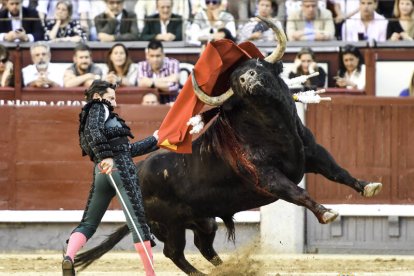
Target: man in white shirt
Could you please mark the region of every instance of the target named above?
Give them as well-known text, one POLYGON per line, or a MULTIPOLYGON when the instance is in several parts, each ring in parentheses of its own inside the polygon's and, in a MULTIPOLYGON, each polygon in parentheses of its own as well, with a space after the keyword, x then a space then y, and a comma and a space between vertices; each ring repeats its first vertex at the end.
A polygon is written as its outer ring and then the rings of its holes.
POLYGON ((292 12, 287 18, 286 33, 289 41, 320 41, 335 40, 335 28, 332 14, 329 10, 322 8, 318 8, 318 0, 302 0, 301 10, 292 12))
POLYGON ((55 65, 50 62, 51 56, 50 47, 44 42, 37 42, 31 46, 30 51, 33 64, 27 66, 22 69, 23 76, 24 86, 40 88, 61 87, 63 86, 63 75, 62 71, 55 65))
POLYGON ((353 42, 361 40, 376 41, 386 41, 386 33, 388 21, 381 15, 375 12, 378 4, 377 0, 360 0, 359 8, 359 12, 350 18, 346 20, 342 27, 342 38, 344 41, 353 42))

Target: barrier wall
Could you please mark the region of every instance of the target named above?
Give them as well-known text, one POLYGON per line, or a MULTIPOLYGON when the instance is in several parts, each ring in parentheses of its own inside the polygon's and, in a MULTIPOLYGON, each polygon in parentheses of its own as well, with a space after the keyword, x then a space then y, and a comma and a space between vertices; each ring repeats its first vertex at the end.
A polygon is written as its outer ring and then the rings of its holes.
MULTIPOLYGON (((78 115, 81 107, 53 106, 35 107, 17 106, 13 107, 1 106, 0 111, 0 191, 0 209, 7 210, 79 210, 83 209, 92 178, 92 164, 86 156, 82 159, 78 139, 78 115)), ((121 105, 117 111, 127 122, 131 127, 136 139, 141 139, 151 135, 159 126, 169 109, 169 106, 161 106, 149 107, 138 105, 121 105)))
MULTIPOLYGON (((335 184, 319 176, 309 175, 307 179, 307 188, 312 196, 319 202, 330 204, 412 204, 414 195, 410 185, 414 176, 414 147, 411 142, 414 138, 414 120, 411 115, 414 111, 414 99, 388 98, 380 98, 365 96, 333 96, 332 102, 326 102, 316 105, 307 105, 305 116, 307 126, 313 131, 318 142, 327 148, 339 163, 357 177, 384 183, 383 192, 377 197, 370 199, 364 199, 347 187, 335 184)), ((77 210, 83 208, 84 198, 75 195, 80 192, 86 195, 91 179, 92 163, 87 159, 80 156, 77 133, 79 106, 72 107, 64 106, 13 107, 1 106, 0 111, 0 188, 0 209, 23 210, 77 210)), ((118 113, 127 120, 138 139, 151 135, 159 126, 170 107, 164 106, 119 105, 118 113)))

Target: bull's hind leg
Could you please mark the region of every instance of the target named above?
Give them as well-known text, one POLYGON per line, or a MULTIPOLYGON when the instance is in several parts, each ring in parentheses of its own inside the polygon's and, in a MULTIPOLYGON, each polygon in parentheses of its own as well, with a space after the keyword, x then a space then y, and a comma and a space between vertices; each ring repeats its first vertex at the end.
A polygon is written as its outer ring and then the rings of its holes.
POLYGON ((213 246, 214 241, 216 233, 218 227, 216 222, 214 218, 208 218, 197 221, 192 229, 194 233, 194 243, 204 257, 211 263, 215 266, 221 265, 223 262, 216 252, 213 246))
POLYGON ((290 180, 282 173, 273 169, 268 170, 270 171, 265 171, 262 175, 265 179, 266 183, 268 183, 268 191, 278 198, 292 203, 301 206, 303 206, 312 211, 320 223, 324 224, 329 223, 336 219, 338 213, 330 209, 325 208, 324 206, 314 201, 309 195, 307 191, 298 186, 290 180))
POLYGON ((318 173, 324 176, 328 179, 332 181, 347 185, 352 188, 365 197, 371 197, 377 195, 381 191, 382 187, 381 183, 358 180, 350 175, 348 171, 339 166, 329 152, 323 147, 315 142, 312 135, 306 127, 305 132, 306 134, 304 140, 305 146, 306 166, 305 171, 307 172, 318 173))
POLYGON ((176 266, 180 268, 184 272, 189 275, 205 275, 198 270, 189 263, 186 259, 184 255, 184 251, 186 242, 185 237, 185 228, 181 226, 169 225, 168 234, 164 244, 164 255, 172 260, 176 266))

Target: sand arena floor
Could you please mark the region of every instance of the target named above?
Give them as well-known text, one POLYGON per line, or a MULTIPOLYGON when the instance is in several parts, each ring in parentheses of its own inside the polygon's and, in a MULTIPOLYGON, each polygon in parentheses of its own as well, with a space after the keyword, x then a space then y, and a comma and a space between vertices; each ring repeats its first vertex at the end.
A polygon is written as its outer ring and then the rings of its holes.
MULTIPOLYGON (((187 255, 188 260, 199 269, 205 273, 216 276, 246 275, 248 276, 259 275, 286 276, 284 275, 300 276, 304 275, 309 276, 323 275, 330 276, 376 276, 387 275, 403 276, 414 275, 414 256, 363 255, 317 255, 305 254, 301 255, 259 254, 251 255, 247 249, 243 252, 236 252, 229 254, 221 254, 225 264, 218 268, 214 267, 198 255, 194 254, 187 255)), ((61 257, 61 252, 39 252, 31 254, 0 254, 0 276, 18 275, 25 276, 33 275, 44 276, 61 275, 60 267, 61 257)), ((121 276, 140 276, 144 274, 137 254, 132 252, 122 253, 110 253, 77 275, 94 276, 106 276, 110 275, 121 276)), ((157 275, 166 276, 186 275, 179 271, 172 262, 159 253, 154 256, 157 275)))

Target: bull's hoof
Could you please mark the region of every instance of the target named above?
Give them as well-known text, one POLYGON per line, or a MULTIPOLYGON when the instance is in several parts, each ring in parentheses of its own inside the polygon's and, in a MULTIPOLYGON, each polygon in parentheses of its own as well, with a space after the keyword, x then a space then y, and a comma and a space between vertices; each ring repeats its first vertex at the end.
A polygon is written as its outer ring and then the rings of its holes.
POLYGON ((75 273, 74 264, 72 260, 69 256, 65 256, 63 261, 62 262, 62 275, 65 276, 73 276, 77 275, 75 273))
POLYGON ((362 194, 365 197, 371 197, 376 195, 381 191, 382 187, 382 183, 375 182, 371 182, 373 183, 370 183, 365 186, 363 191, 362 194))
POLYGON ((214 266, 218 266, 222 264, 223 262, 219 256, 215 256, 210 260, 210 264, 211 262, 214 266))
POLYGON ((329 223, 333 221, 338 217, 339 213, 338 213, 335 211, 330 209, 324 213, 319 221, 320 223, 325 224, 329 223))

